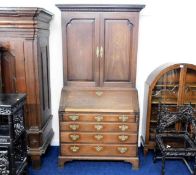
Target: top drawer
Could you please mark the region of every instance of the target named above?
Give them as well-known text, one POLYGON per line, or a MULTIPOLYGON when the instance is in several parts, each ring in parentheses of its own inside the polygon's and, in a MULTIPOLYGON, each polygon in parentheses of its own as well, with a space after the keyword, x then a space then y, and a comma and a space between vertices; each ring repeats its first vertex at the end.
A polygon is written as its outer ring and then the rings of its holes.
POLYGON ((87 121, 92 122, 138 122, 136 121, 137 119, 136 115, 117 114, 97 114, 99 113, 95 114, 82 114, 82 113, 80 114, 68 113, 63 115, 63 121, 84 121, 89 122, 87 121))

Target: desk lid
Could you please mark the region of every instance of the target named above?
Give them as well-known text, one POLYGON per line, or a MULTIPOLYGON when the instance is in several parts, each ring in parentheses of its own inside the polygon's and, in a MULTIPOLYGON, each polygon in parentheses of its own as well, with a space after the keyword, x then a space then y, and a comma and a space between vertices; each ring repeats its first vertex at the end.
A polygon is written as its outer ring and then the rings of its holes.
POLYGON ((111 89, 113 90, 106 88, 97 88, 75 89, 63 88, 62 90, 60 103, 59 112, 125 112, 132 113, 139 112, 138 97, 137 90, 135 89, 111 89))

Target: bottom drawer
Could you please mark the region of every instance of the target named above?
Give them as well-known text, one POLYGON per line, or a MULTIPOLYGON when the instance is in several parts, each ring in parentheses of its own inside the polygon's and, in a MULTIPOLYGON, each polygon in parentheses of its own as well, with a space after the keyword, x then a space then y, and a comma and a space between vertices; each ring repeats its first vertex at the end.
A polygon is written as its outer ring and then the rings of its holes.
POLYGON ((125 157, 132 156, 136 156, 137 154, 137 146, 135 145, 115 145, 93 144, 62 144, 61 147, 61 156, 120 156, 122 157, 127 156, 125 157))

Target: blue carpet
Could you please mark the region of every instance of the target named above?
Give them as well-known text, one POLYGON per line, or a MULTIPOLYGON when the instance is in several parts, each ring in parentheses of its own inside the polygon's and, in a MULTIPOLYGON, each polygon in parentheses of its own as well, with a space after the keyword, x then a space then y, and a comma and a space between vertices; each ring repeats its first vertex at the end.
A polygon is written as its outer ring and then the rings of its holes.
MULTIPOLYGON (((31 166, 29 166, 29 175, 160 175, 161 169, 161 161, 158 160, 155 164, 153 163, 152 159, 153 153, 149 152, 147 156, 145 158, 141 149, 139 150, 140 162, 140 169, 138 170, 132 170, 131 168, 131 164, 123 162, 103 161, 75 161, 69 162, 64 165, 64 168, 59 168, 57 163, 58 161, 59 147, 57 147, 51 146, 53 147, 49 147, 46 153, 43 157, 42 162, 42 168, 39 170, 33 170, 31 166)), ((167 160, 166 163, 166 171, 165 175, 190 175, 190 174, 187 168, 182 161, 171 160, 167 160)))

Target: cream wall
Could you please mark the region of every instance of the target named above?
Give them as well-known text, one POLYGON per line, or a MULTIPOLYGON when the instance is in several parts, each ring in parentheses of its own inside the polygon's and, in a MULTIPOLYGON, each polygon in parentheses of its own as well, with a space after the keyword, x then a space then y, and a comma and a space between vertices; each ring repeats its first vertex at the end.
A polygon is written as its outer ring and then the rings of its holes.
POLYGON ((139 93, 140 111, 141 115, 140 122, 140 135, 145 133, 145 115, 143 115, 143 104, 144 84, 146 79, 150 72, 160 65, 167 62, 184 62, 196 64, 196 9, 195 11, 196 4, 196 0, 145 0, 79 0, 44 0, 0 0, 0 7, 22 7, 28 6, 41 7, 46 9, 54 14, 54 16, 51 22, 50 33, 50 64, 51 88, 52 112, 54 116, 53 121, 53 127, 55 134, 51 145, 59 145, 58 107, 60 98, 60 92, 63 85, 62 60, 61 20, 60 11, 55 6, 55 4, 64 3, 94 3, 99 4, 103 3, 112 4, 129 4, 133 3, 144 4, 147 6, 142 11, 140 17, 139 42, 138 49, 137 79, 137 86, 139 93))

